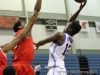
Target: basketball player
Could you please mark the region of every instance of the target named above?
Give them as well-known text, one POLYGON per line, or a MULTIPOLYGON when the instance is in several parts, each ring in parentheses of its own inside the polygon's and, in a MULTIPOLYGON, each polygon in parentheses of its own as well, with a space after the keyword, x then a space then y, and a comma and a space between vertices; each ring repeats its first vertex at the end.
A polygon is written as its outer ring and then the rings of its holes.
POLYGON ((36 51, 39 47, 40 46, 41 46, 47 43, 53 42, 52 43, 49 50, 49 59, 47 68, 50 70, 48 71, 47 75, 67 75, 65 67, 64 60, 65 57, 67 52, 68 52, 68 48, 70 48, 73 41, 72 37, 76 34, 81 30, 81 26, 76 22, 73 20, 76 20, 77 17, 80 12, 85 5, 87 1, 85 1, 84 4, 81 3, 79 10, 70 18, 66 27, 65 27, 63 32, 58 32, 51 36, 45 39, 38 42, 39 43, 34 43, 36 47, 36 51))
MULTIPOLYGON (((21 40, 18 44, 13 50, 13 58, 14 56, 12 63, 12 64, 15 69, 17 73, 17 75, 34 75, 34 69, 33 69, 31 65, 30 67, 30 63, 33 61, 34 57, 34 47, 32 38, 31 33, 32 27, 28 32, 23 39, 24 40, 21 40)), ((16 23, 15 24, 13 28, 16 33, 14 38, 18 37, 18 36, 25 26, 25 23, 21 21, 19 21, 16 23)), ((41 6, 42 0, 37 0, 34 10, 35 12, 39 12, 41 8, 41 6)))
POLYGON ((4 45, 0 46, 0 75, 8 75, 9 74, 9 75, 12 75, 13 74, 13 72, 11 72, 11 69, 13 71, 14 70, 13 66, 10 67, 9 65, 7 68, 9 68, 9 69, 4 69, 7 66, 7 58, 6 56, 10 50, 11 51, 24 38, 26 34, 32 27, 35 21, 36 21, 38 15, 38 12, 35 12, 34 15, 30 19, 27 25, 26 26, 17 38, 14 39, 10 43, 4 44, 4 45), (6 72, 9 71, 9 73, 6 72), (3 71, 3 69, 5 70, 3 71), (3 71, 3 72, 2 71, 3 71), (3 74, 2 74, 3 73, 3 74))

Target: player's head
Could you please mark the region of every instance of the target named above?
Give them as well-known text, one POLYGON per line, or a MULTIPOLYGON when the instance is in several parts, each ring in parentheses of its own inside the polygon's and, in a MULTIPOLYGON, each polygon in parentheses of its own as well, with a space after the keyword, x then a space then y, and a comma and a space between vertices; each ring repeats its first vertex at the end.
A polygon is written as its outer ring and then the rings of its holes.
POLYGON ((21 21, 17 21, 14 25, 13 28, 14 32, 16 32, 20 29, 23 29, 25 26, 25 22, 21 21))
POLYGON ((6 67, 5 67, 3 71, 3 75, 17 75, 15 70, 13 66, 8 66, 6 67))
POLYGON ((69 21, 68 26, 64 31, 64 32, 69 34, 69 35, 73 36, 78 33, 81 29, 81 28, 80 24, 74 21, 72 22, 70 22, 69 21))

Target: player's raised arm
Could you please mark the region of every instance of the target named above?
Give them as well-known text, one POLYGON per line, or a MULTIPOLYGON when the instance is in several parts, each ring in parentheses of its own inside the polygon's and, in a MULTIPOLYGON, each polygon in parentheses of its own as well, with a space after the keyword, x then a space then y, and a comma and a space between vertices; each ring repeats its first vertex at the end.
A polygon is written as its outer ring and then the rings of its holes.
POLYGON ((29 21, 31 21, 32 23, 32 19, 34 18, 34 13, 36 13, 40 11, 41 9, 42 0, 37 0, 37 1, 34 8, 34 12, 32 16, 31 16, 29 21))
MULTIPOLYGON (((18 43, 18 41, 19 43, 21 39, 25 37, 27 33, 29 33, 31 29, 32 29, 32 27, 34 24, 36 20, 38 15, 41 8, 41 6, 42 0, 37 0, 36 4, 34 8, 34 12, 32 16, 30 17, 29 21, 26 26, 22 31, 19 36, 11 41, 11 42, 1 46, 1 47, 5 54, 6 53, 7 53, 15 47, 18 43)), ((29 35, 30 35, 31 34, 29 34, 29 35)))
POLYGON ((33 19, 34 19, 34 15, 35 13, 39 13, 39 12, 41 9, 42 0, 37 0, 37 1, 34 8, 34 12, 32 16, 30 17, 29 22, 32 22, 30 23, 34 24, 33 19))
MULTIPOLYGON (((37 0, 37 1, 34 8, 34 12, 31 16, 29 20, 30 23, 31 21, 31 24, 34 24, 33 18, 34 20, 34 15, 35 13, 39 13, 40 9, 41 11, 42 0, 37 0)), ((31 32, 32 28, 31 28, 26 35, 26 37, 30 37, 31 36, 31 32)))
POLYGON ((87 0, 85 0, 84 4, 82 4, 81 2, 80 7, 76 13, 68 20, 68 22, 72 22, 72 21, 76 20, 76 19, 80 12, 86 4, 87 2, 87 0))
POLYGON ((37 0, 37 1, 35 5, 34 11, 35 11, 39 12, 41 9, 42 0, 37 0))
POLYGON ((19 36, 11 41, 11 42, 4 45, 0 46, 4 52, 5 53, 7 53, 15 47, 20 41, 21 40, 25 37, 26 33, 31 29, 37 18, 38 14, 38 12, 35 12, 32 17, 32 20, 30 17, 30 21, 31 19, 32 21, 33 22, 29 21, 26 26, 22 31, 19 36))
POLYGON ((55 34, 51 36, 46 38, 47 39, 42 40, 37 43, 34 43, 35 47, 36 45, 36 51, 39 47, 40 46, 41 46, 47 43, 49 43, 60 39, 65 36, 64 35, 62 32, 59 32, 55 33, 55 34))

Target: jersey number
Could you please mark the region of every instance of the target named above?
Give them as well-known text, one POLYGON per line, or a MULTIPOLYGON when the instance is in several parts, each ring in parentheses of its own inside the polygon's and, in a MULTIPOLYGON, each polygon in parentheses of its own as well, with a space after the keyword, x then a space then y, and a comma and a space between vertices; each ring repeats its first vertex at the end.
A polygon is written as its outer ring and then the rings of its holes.
POLYGON ((65 56, 66 54, 66 50, 68 53, 68 47, 69 49, 70 45, 69 46, 67 42, 64 52, 61 54, 65 56))

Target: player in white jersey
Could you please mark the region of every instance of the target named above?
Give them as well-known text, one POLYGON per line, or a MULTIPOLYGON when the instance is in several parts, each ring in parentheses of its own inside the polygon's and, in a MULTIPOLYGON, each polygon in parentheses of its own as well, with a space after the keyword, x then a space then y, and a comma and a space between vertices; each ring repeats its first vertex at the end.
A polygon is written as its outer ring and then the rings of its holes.
POLYGON ((73 41, 72 37, 76 34, 81 30, 81 26, 76 22, 73 20, 76 20, 77 17, 80 12, 85 5, 87 1, 87 0, 84 2, 84 4, 81 3, 79 10, 70 18, 68 22, 66 27, 65 27, 63 32, 58 32, 51 36, 45 39, 38 42, 39 43, 34 43, 36 47, 36 51, 39 47, 40 46, 41 46, 47 43, 53 42, 52 43, 49 50, 49 59, 47 68, 50 70, 48 71, 47 75, 67 75, 66 68, 65 69, 64 59, 66 55, 67 51, 68 53, 68 47, 69 49, 73 41))

